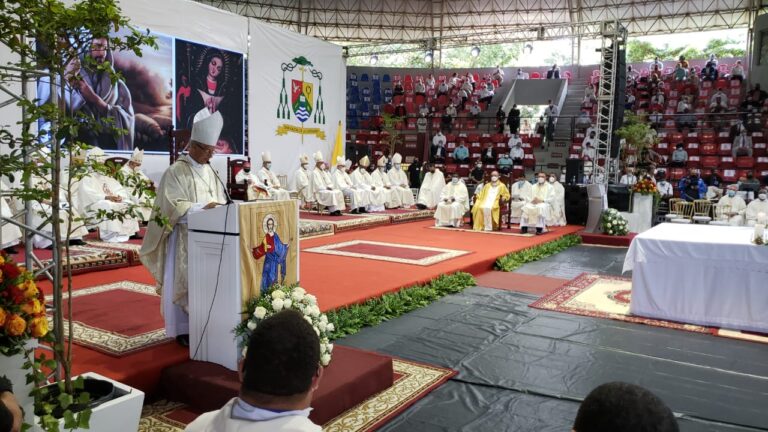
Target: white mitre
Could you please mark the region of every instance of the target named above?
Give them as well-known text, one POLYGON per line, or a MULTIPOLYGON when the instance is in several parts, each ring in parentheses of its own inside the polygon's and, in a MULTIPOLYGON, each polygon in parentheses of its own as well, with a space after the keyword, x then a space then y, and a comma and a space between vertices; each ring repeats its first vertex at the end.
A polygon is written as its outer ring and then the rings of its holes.
POLYGON ((320 151, 316 151, 318 152, 314 153, 313 157, 316 163, 317 162, 322 162, 323 160, 323 156, 321 152, 320 151))
POLYGON ((395 153, 392 158, 392 159, 393 164, 401 164, 402 160, 402 155, 398 154, 400 153, 395 153))
POLYGON ((208 146, 215 147, 218 141, 223 125, 223 119, 219 111, 213 114, 205 107, 194 116, 191 136, 190 140, 208 146))
POLYGON ((134 150, 131 156, 130 161, 140 165, 143 163, 144 150, 142 150, 138 148, 134 148, 134 150))

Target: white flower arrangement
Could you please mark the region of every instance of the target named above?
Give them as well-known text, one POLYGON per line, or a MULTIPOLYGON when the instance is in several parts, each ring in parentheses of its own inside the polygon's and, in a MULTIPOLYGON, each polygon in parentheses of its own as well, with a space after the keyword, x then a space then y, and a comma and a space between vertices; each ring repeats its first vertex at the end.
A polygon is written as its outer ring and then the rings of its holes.
POLYGON ((601 229, 606 234, 616 236, 622 236, 628 234, 628 222, 616 209, 609 209, 604 211, 601 217, 601 229))
MULTIPOLYGON (((281 286, 275 286, 271 291, 248 302, 246 309, 247 319, 234 330, 236 335, 243 337, 243 345, 247 345, 247 341, 252 331, 256 329, 260 322, 272 315, 283 310, 291 309, 300 312, 306 321, 311 325, 320 339, 320 361, 323 366, 328 366, 332 358, 333 345, 330 341, 329 336, 335 329, 334 324, 329 321, 326 315, 321 312, 317 304, 317 298, 301 287, 281 286)), ((245 346, 242 351, 244 357, 246 350, 245 346)))

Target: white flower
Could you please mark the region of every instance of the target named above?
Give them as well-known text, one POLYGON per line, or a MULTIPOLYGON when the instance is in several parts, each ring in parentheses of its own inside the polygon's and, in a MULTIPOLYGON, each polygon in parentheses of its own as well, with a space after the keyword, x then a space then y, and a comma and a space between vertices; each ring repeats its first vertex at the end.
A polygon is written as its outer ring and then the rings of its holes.
POLYGON ((294 301, 297 302, 304 300, 305 296, 305 294, 294 290, 294 291, 291 296, 294 301))
POLYGON ((304 316, 304 318, 311 326, 313 323, 311 317, 307 316, 304 316))
POLYGON ((329 332, 333 332, 335 329, 335 327, 333 323, 328 323, 326 327, 326 331, 329 332))
POLYGON ((327 324, 328 322, 327 316, 324 313, 323 315, 321 315, 319 319, 321 320, 319 321, 327 324))
POLYGON ((327 344, 326 346, 326 350, 328 354, 331 354, 333 350, 334 346, 333 344, 327 344))
POLYGON ((281 299, 274 299, 272 302, 272 306, 275 312, 278 312, 282 310, 284 306, 284 301, 281 299))
POLYGON ((276 290, 272 292, 271 297, 274 299, 284 299, 285 297, 285 293, 281 290, 276 290))
POLYGON ((330 364, 331 356, 328 354, 323 354, 320 360, 322 365, 324 366, 328 366, 329 362, 330 364))
POLYGON ((317 328, 321 331, 326 331, 327 327, 327 323, 320 321, 319 323, 318 321, 317 328))
POLYGON ((247 326, 248 329, 252 331, 257 327, 257 324, 253 321, 248 321, 247 326))
POLYGON ((291 299, 289 298, 283 300, 283 307, 286 309, 290 309, 293 303, 291 299))
POLYGON ((315 306, 311 306, 309 312, 310 315, 314 317, 319 317, 321 312, 320 311, 319 307, 315 306))
POLYGON ((611 235, 614 233, 612 232, 614 231, 610 230, 609 229, 608 234, 612 234, 611 235))
POLYGON ((317 303, 317 297, 311 294, 307 294, 305 297, 309 304, 314 305, 317 303))
POLYGON ((247 353, 247 345, 245 348, 244 346, 241 352, 242 357, 245 357, 247 353))
POLYGON ((606 225, 609 227, 613 226, 612 225, 611 221, 610 223, 609 221, 606 225))
POLYGON ((297 287, 292 290, 292 295, 299 294, 302 296, 303 296, 306 294, 306 290, 300 287, 297 287))
POLYGON ((260 306, 257 306, 254 311, 253 316, 258 319, 263 319, 266 315, 267 311, 264 307, 260 306))
POLYGON ((317 328, 319 327, 314 326, 316 327, 313 327, 314 330, 317 335, 320 336, 320 332, 321 333, 319 329, 317 328))

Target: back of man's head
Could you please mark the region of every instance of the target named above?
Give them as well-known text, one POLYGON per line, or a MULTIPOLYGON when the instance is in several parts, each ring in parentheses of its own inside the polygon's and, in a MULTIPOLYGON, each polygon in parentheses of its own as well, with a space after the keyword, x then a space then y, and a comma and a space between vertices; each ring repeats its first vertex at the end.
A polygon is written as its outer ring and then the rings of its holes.
POLYGON ((287 310, 278 313, 262 321, 253 332, 248 344, 248 348, 243 367, 243 375, 241 391, 244 395, 254 394, 282 397, 299 395, 309 391, 320 364, 320 346, 319 338, 312 326, 297 311, 287 310))
POLYGON ((13 427, 13 422, 14 420, 13 415, 10 411, 2 401, 0 401, 0 432, 11 432, 13 427))
POLYGON ((679 432, 678 425, 671 410, 666 406, 662 400, 649 391, 637 385, 620 382, 611 382, 595 388, 582 403, 578 411, 573 427, 574 432, 679 432))

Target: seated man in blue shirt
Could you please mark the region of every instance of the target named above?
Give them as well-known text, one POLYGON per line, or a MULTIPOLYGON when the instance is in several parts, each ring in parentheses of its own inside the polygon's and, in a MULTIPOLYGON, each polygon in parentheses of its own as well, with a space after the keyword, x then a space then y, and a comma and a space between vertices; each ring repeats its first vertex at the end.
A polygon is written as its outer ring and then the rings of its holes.
POLYGON ((678 185, 678 189, 680 192, 680 197, 685 200, 691 202, 695 200, 706 198, 707 187, 703 180, 700 178, 697 170, 691 169, 688 176, 681 179, 678 185))
POLYGON ((465 144, 464 140, 461 140, 458 147, 454 150, 453 157, 456 163, 469 163, 469 153, 468 149, 465 144))
POLYGON ((509 174, 512 169, 513 161, 507 153, 502 153, 497 163, 498 170, 503 174, 509 174))

